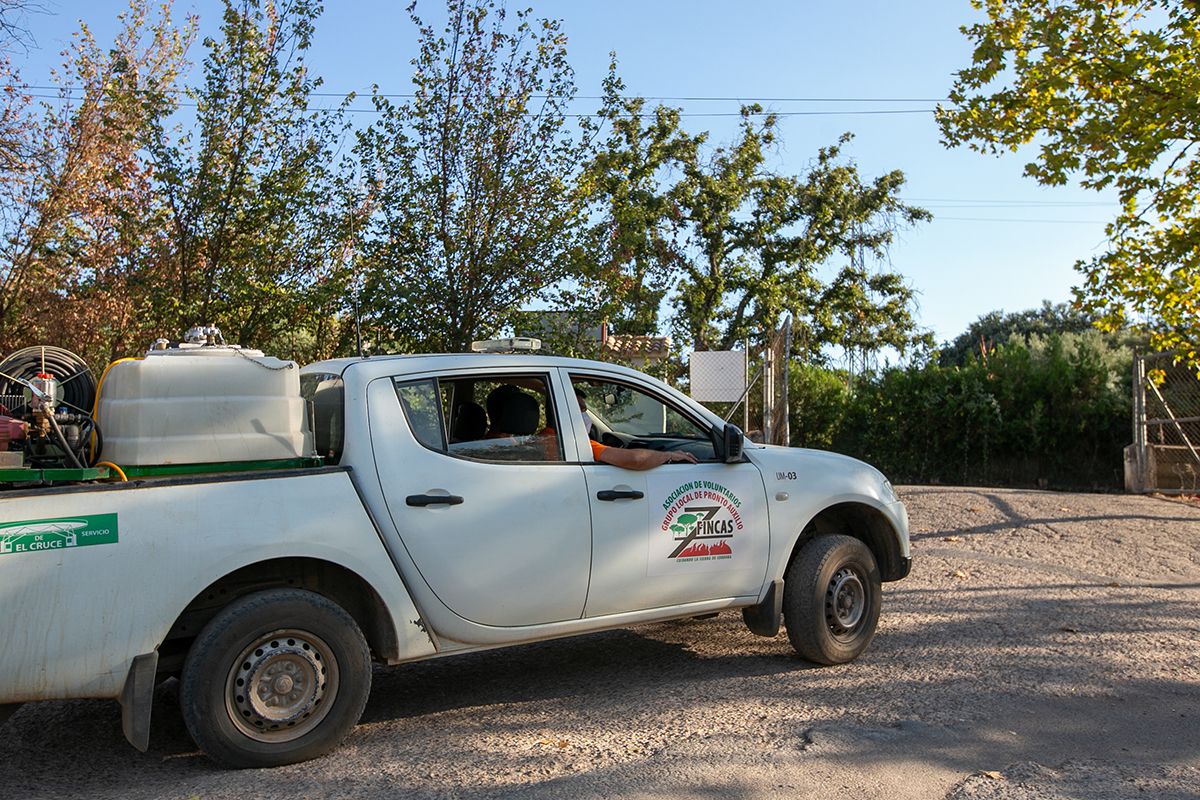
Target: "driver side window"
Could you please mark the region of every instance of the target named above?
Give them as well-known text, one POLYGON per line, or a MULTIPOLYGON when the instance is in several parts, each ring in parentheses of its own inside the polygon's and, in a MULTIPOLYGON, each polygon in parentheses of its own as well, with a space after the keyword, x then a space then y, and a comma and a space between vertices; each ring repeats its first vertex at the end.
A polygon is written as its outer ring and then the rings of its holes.
POLYGON ((708 430, 675 407, 646 392, 625 384, 581 376, 572 376, 572 385, 591 439, 609 446, 690 452, 702 461, 717 460, 714 444, 708 430))

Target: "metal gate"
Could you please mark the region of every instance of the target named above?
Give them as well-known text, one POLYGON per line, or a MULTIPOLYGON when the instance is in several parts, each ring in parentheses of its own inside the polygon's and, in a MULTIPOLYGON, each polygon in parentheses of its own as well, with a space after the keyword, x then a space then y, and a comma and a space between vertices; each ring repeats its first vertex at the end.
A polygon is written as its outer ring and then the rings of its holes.
POLYGON ((1133 444, 1126 448, 1125 459, 1126 489, 1131 491, 1173 494, 1200 492, 1200 380, 1194 370, 1182 362, 1177 363, 1174 354, 1136 355, 1133 362, 1133 444))
POLYGON ((741 426, 752 441, 789 446, 791 441, 790 428, 789 367, 791 362, 792 320, 790 314, 781 327, 763 332, 764 343, 753 350, 748 341, 744 351, 719 351, 704 353, 706 365, 702 380, 698 380, 700 374, 693 370, 691 381, 692 396, 728 421, 741 410, 741 426), (730 366, 725 368, 723 373, 710 373, 707 363, 718 369, 728 356, 730 366), (758 368, 747 382, 752 356, 758 361, 758 368), (751 394, 757 385, 761 392, 761 403, 751 394), (753 422, 759 422, 759 428, 752 427, 753 422))

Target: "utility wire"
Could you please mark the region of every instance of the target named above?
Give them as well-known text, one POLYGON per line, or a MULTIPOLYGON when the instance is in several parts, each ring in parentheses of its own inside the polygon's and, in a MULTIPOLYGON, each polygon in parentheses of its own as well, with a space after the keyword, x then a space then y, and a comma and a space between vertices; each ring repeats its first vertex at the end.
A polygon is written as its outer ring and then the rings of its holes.
MULTIPOLYGON (((747 96, 713 96, 623 95, 618 98, 623 100, 636 99, 687 102, 778 102, 817 103, 822 102, 841 103, 948 103, 949 98, 893 98, 871 97, 764 97, 751 95, 747 96)), ((9 89, 27 88, 32 90, 77 92, 83 91, 83 87, 45 85, 5 86, 9 89)), ((588 95, 565 95, 531 94, 529 98, 546 99, 603 100, 606 96, 588 95)), ((410 99, 416 96, 412 93, 380 93, 376 95, 369 95, 370 87, 353 92, 364 97, 371 96, 393 99, 410 99)), ((310 97, 341 98, 348 96, 351 92, 312 91, 306 94, 310 97)), ((149 92, 149 89, 132 89, 138 92, 149 92)))
MULTIPOLYGON (((923 208, 932 209, 942 209, 948 211, 1005 210, 1034 210, 1041 209, 1051 211, 1081 209, 1101 210, 1105 208, 1116 209, 1120 206, 1116 203, 1106 206, 1102 206, 1086 204, 1044 205, 1036 203, 1017 203, 1005 204, 985 203, 962 205, 952 205, 922 202, 918 204, 923 208)), ((915 202, 907 200, 903 202, 915 202)))
POLYGON ((1112 207, 1121 205, 1115 202, 1101 201, 1063 201, 995 198, 961 199, 937 198, 903 197, 904 202, 931 204, 947 204, 947 208, 956 206, 964 208, 979 207, 993 207, 997 208, 1010 207, 1112 207))
POLYGON ((959 217, 935 215, 934 220, 966 221, 977 222, 1005 222, 1028 223, 1072 224, 1095 225, 1107 225, 1111 220, 1076 220, 1054 219, 1010 218, 997 218, 959 217))
MULTIPOLYGON (((743 102, 820 103, 948 103, 948 98, 823 97, 750 97, 683 95, 646 95, 640 99, 679 102, 743 102)), ((904 201, 951 209, 1113 207, 1114 203, 1102 201, 1073 201, 931 198, 907 197, 904 201)), ((757 112, 756 116, 769 114, 779 117, 856 115, 860 116, 930 114, 937 109, 864 109, 757 112)), ((1048 219, 960 217, 939 215, 936 219, 952 221, 1039 223, 1061 224, 1105 224, 1101 221, 1048 219)), ((83 91, 83 87, 38 85, 7 88, 55 91, 57 94, 29 94, 32 98, 63 101, 76 100, 75 93, 83 91)), ((338 108, 308 106, 305 111, 377 114, 380 110, 372 108, 338 108)), ((714 117, 741 117, 743 112, 683 112, 679 116, 691 118, 714 117)), ((578 95, 572 97, 540 94, 529 97, 543 99, 556 97, 578 100, 604 100, 604 96, 578 95)), ((349 93, 313 91, 306 95, 311 98, 345 98, 349 93)), ((381 93, 362 96, 395 99, 412 99, 413 93, 381 93)), ((564 114, 568 118, 589 118, 596 114, 564 114)), ((184 102, 177 105, 183 108, 198 108, 198 103, 184 102)), ((653 112, 635 115, 642 118, 653 118, 653 112)), ((135 89, 139 92, 150 92, 146 89, 135 89)), ((628 100, 634 96, 621 96, 628 100)))
MULTIPOLYGON (((767 116, 784 117, 809 116, 878 115, 932 114, 936 109, 904 109, 864 110, 853 110, 785 111, 767 111, 755 112, 750 116, 767 116)), ((309 106, 303 110, 309 112, 336 113, 343 111, 347 113, 376 114, 383 112, 374 108, 344 108, 309 106)), ((685 118, 714 117, 743 117, 743 112, 684 112, 679 115, 685 118)), ((32 98, 67 102, 80 98, 68 95, 27 94, 32 98)), ((598 115, 594 113, 589 114, 574 113, 561 115, 565 118, 590 118, 598 115)), ((639 118, 653 118, 657 116, 651 112, 634 115, 619 115, 624 118, 635 116, 639 118)), ((181 108, 198 108, 198 103, 182 102, 176 105, 181 108)))

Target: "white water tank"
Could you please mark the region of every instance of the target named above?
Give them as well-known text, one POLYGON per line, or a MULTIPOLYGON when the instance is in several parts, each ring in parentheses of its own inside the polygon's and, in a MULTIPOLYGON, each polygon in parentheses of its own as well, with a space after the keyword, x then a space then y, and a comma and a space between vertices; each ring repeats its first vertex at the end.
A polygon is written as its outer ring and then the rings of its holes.
POLYGON ((265 356, 259 351, 223 346, 186 345, 148 352, 144 358, 116 362, 111 366, 100 389, 98 421, 103 437, 102 459, 124 466, 166 465, 291 459, 312 455, 312 446, 299 386, 299 369, 295 363, 265 356))

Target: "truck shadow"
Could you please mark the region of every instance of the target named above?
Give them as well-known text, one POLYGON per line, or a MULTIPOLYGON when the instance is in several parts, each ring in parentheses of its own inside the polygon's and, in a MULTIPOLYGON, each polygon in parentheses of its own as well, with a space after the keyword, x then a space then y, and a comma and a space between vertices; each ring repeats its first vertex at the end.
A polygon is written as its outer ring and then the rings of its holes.
POLYGON ((615 695, 632 690, 658 692, 673 691, 691 683, 706 683, 727 678, 765 676, 815 667, 796 658, 783 636, 769 641, 745 632, 736 613, 727 613, 719 620, 664 623, 631 630, 621 630, 376 669, 371 698, 363 718, 367 722, 422 716, 448 710, 567 698, 609 700, 615 695), (723 636, 737 637, 739 646, 722 655, 698 651, 688 640, 690 631, 712 632, 719 627, 723 636))
MULTIPOLYGON (((746 632, 739 614, 727 612, 714 620, 669 622, 400 665, 375 667, 371 695, 358 730, 376 723, 415 721, 455 710, 494 708, 502 716, 504 706, 569 700, 572 705, 600 709, 624 695, 648 692, 663 694, 689 691, 688 687, 713 685, 725 679, 767 676, 814 668, 796 657, 783 636, 768 640, 746 632), (723 653, 694 648, 689 640, 724 639, 723 653)), ((136 792, 112 792, 114 775, 124 776, 118 786, 135 774, 158 782, 170 776, 228 775, 201 754, 187 733, 179 708, 178 681, 170 679, 155 689, 150 749, 143 755, 129 746, 121 733, 119 704, 106 700, 78 700, 38 703, 22 707, 0 733, 0 761, 27 763, 21 774, 0 770, 0 798, 138 796, 136 792), (87 741, 87 748, 62 747, 64 729, 72 741, 87 741)))

